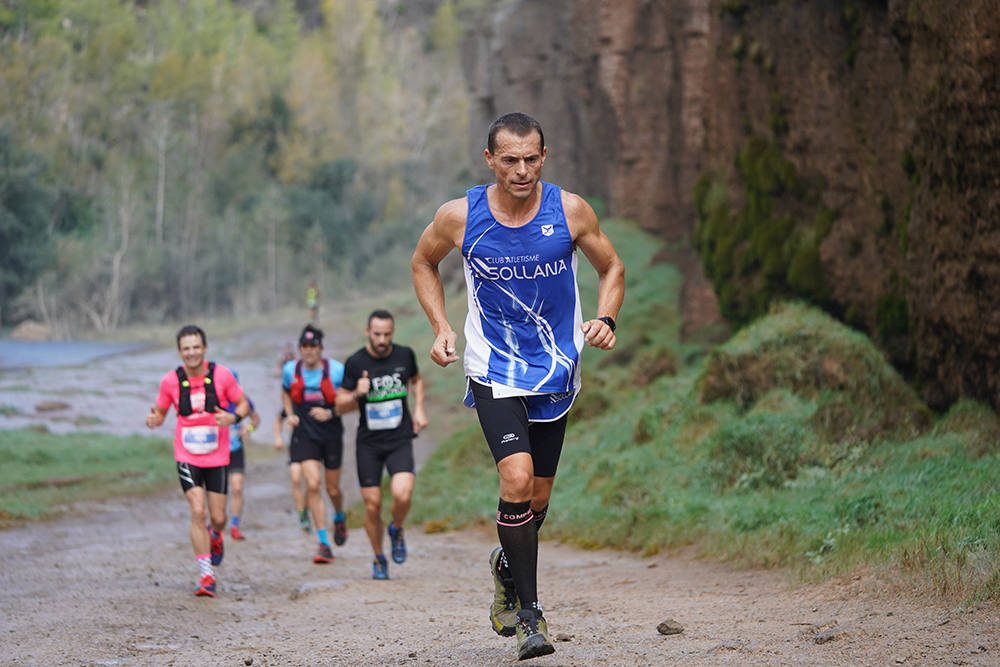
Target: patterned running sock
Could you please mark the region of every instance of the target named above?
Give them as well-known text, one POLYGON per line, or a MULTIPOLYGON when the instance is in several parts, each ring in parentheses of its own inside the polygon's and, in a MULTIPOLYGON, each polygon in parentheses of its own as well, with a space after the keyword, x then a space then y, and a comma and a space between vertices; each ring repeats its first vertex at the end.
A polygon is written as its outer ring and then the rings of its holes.
POLYGON ((330 543, 327 532, 327 529, 317 529, 317 535, 319 542, 327 546, 330 546, 330 543))
POLYGON ((235 515, 230 518, 230 523, 232 527, 238 527, 240 522, 240 517, 235 515))
POLYGON ((537 601, 537 566, 538 532, 534 522, 530 502, 515 503, 506 501, 501 498, 498 505, 497 524, 498 537, 506 557, 522 608, 526 608, 537 601))
POLYGON ((214 527, 210 526, 209 527, 209 532, 211 539, 216 540, 219 538, 220 534, 214 527))
POLYGON ((203 554, 195 556, 199 569, 199 578, 208 575, 214 577, 214 572, 210 560, 210 554, 203 554))

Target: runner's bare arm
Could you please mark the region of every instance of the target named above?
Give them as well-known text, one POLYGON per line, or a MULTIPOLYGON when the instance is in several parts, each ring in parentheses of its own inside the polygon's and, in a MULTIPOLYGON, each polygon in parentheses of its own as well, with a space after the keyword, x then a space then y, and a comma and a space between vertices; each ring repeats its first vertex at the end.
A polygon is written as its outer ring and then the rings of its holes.
POLYGON ((364 370, 355 387, 353 390, 339 389, 335 399, 335 410, 337 415, 342 415, 350 412, 359 407, 359 401, 360 397, 368 393, 370 386, 367 370, 364 370))
POLYGON ((281 430, 284 417, 279 414, 276 418, 273 427, 275 449, 283 449, 284 445, 281 430))
POLYGON ((410 383, 414 400, 414 408, 412 416, 414 433, 418 433, 428 425, 428 421, 425 410, 424 405, 425 388, 422 376, 417 375, 410 379, 410 383))
POLYGON ((596 318, 605 317, 616 319, 624 297, 624 265, 607 236, 600 229, 597 217, 590 205, 580 196, 563 191, 563 204, 572 237, 597 272, 599 281, 597 313, 594 319, 586 320, 581 326, 587 344, 605 350, 611 350, 616 342, 616 336, 608 324, 596 318))
POLYGON ((443 284, 439 270, 439 263, 455 248, 461 246, 467 212, 467 201, 463 198, 449 201, 440 207, 431 223, 425 229, 416 247, 411 263, 415 293, 429 320, 436 337, 430 352, 431 359, 441 367, 459 360, 456 350, 457 336, 447 319, 443 284))
POLYGON ((286 422, 293 428, 297 427, 300 421, 298 415, 295 414, 292 400, 288 390, 282 387, 281 400, 286 416, 286 422))
POLYGON ((237 400, 234 412, 230 412, 220 407, 215 410, 215 419, 218 426, 223 427, 231 426, 241 419, 250 415, 251 410, 249 402, 245 394, 241 394, 240 398, 237 400))

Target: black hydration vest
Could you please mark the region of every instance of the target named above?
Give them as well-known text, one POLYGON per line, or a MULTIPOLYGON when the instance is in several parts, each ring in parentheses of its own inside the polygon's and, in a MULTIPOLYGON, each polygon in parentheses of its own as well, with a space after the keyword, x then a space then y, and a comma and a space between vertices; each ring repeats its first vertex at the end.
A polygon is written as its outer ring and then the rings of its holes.
MULTIPOLYGON (((190 382, 183 366, 178 366, 175 371, 179 384, 179 396, 177 410, 181 416, 190 416, 193 412, 191 401, 191 391, 190 382)), ((216 411, 219 405, 214 383, 214 376, 215 362, 209 362, 204 379, 205 399, 204 412, 211 413, 216 411)))

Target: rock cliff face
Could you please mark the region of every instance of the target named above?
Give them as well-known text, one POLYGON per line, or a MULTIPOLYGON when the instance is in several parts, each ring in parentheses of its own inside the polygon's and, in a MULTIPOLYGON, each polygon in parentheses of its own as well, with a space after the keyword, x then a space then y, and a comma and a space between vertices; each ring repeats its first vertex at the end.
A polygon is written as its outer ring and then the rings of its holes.
POLYGON ((690 243, 696 223, 691 188, 701 174, 714 173, 728 184, 732 202, 740 201, 740 182, 732 163, 749 133, 766 137, 815 189, 816 205, 832 212, 833 223, 819 247, 820 271, 830 293, 826 307, 853 325, 869 332, 937 408, 965 395, 1000 403, 1000 0, 969 0, 965 2, 858 0, 775 1, 511 0, 498 4, 465 46, 466 72, 475 107, 471 127, 482 135, 493 117, 515 108, 536 116, 547 132, 546 178, 582 194, 602 197, 610 214, 632 218, 671 241, 687 277, 682 302, 689 334, 718 319, 718 303, 690 243))

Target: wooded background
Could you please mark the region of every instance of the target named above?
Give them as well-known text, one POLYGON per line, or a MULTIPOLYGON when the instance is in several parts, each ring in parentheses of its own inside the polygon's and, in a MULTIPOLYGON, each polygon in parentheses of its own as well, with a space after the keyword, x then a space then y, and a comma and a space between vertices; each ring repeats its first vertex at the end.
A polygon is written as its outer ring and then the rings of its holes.
POLYGON ((403 2, 328 0, 322 2, 189 0, 182 2, 99 0, 36 0, 0 4, 0 317, 5 327, 27 318, 45 321, 59 338, 90 329, 105 331, 130 323, 196 316, 262 312, 301 297, 313 277, 328 291, 392 281, 409 274, 408 255, 435 208, 468 176, 474 150, 468 144, 468 103, 457 60, 462 28, 457 12, 471 3, 446 0, 427 12, 403 2))

